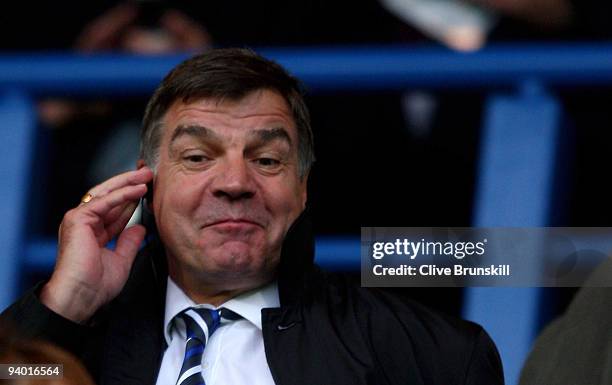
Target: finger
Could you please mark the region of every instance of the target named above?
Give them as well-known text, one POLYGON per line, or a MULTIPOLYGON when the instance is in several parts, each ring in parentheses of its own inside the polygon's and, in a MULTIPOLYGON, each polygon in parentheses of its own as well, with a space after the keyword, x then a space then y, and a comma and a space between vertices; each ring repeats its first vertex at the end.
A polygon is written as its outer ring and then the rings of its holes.
POLYGON ((81 205, 67 212, 60 226, 59 233, 60 242, 65 231, 69 231, 74 234, 74 230, 78 232, 90 228, 100 245, 104 245, 118 233, 122 229, 116 230, 112 234, 107 231, 106 217, 116 207, 119 211, 123 208, 127 210, 130 203, 135 205, 140 198, 146 193, 147 189, 146 184, 142 184, 134 186, 126 186, 116 190, 102 197, 93 198, 90 202, 81 205))
POLYGON ((124 230, 120 235, 117 241, 115 252, 121 257, 129 260, 133 260, 140 246, 144 239, 146 232, 144 226, 140 225, 136 225, 124 230))
POLYGON ((148 167, 142 167, 140 169, 123 173, 115 176, 96 186, 89 190, 89 193, 96 197, 104 196, 110 192, 125 186, 141 184, 150 182, 153 177, 153 173, 148 167))
POLYGON ((93 220, 104 222, 104 220, 109 213, 115 208, 132 202, 136 202, 146 194, 147 188, 146 184, 136 184, 122 187, 100 197, 95 197, 88 203, 82 205, 75 209, 82 214, 90 216, 93 220))
POLYGON ((103 243, 105 243, 109 241, 123 230, 124 230, 132 215, 136 206, 136 205, 132 206, 128 206, 125 210, 121 212, 120 216, 114 221, 105 225, 105 232, 109 239, 105 239, 103 243))
POLYGON ((131 201, 123 205, 118 206, 114 208, 106 215, 104 219, 104 223, 108 225, 116 221, 125 215, 131 216, 134 212, 139 203, 137 202, 131 201))
POLYGON ((97 241, 101 245, 105 245, 122 231, 129 221, 137 206, 137 202, 130 201, 130 202, 113 208, 105 218, 102 218, 101 222, 93 227, 97 241))

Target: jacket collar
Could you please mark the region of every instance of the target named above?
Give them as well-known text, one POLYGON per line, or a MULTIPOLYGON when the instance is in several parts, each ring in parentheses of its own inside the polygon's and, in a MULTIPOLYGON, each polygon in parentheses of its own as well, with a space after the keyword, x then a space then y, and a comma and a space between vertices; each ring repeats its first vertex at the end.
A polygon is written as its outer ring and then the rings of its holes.
POLYGON ((287 233, 283 244, 278 272, 279 294, 281 306, 290 306, 296 304, 303 299, 304 294, 308 291, 311 283, 308 278, 311 272, 315 269, 314 260, 314 239, 313 235, 309 209, 307 208, 294 222, 287 233))

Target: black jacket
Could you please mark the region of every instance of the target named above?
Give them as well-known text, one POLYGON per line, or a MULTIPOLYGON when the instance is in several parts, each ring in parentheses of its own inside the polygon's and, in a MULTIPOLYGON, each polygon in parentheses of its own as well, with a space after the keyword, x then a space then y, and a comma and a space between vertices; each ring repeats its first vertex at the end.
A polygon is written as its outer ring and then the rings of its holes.
MULTIPOLYGON (((267 360, 276 385, 370 384, 435 385, 488 385, 503 384, 501 363, 494 345, 484 330, 476 324, 443 316, 413 302, 407 302, 380 291, 356 287, 341 276, 325 273, 313 264, 313 244, 307 221, 303 215, 290 230, 284 244, 278 278, 281 307, 262 310, 263 336, 267 360)), ((3 313, 3 317, 11 318, 25 335, 48 339, 81 357, 100 385, 155 384, 165 345, 163 330, 165 295, 167 276, 164 256, 160 245, 152 242, 136 259, 129 279, 120 295, 96 315, 88 325, 75 324, 52 312, 40 303, 37 294, 40 285, 30 291, 3 313)))

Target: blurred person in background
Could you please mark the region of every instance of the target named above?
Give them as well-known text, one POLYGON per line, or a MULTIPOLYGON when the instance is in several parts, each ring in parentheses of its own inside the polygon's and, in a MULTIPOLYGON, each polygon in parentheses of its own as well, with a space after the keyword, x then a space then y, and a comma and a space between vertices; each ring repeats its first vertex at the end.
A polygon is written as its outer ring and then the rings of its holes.
POLYGON ((595 270, 577 293, 564 313, 546 326, 535 342, 521 373, 520 385, 537 385, 541 384, 554 385, 606 385, 612 383, 612 340, 611 336, 612 314, 612 260, 608 259, 595 270))
POLYGON ((63 374, 61 378, 48 378, 8 379, 0 380, 0 383, 14 385, 95 385, 86 369, 73 355, 62 349, 46 341, 26 338, 12 325, 3 321, 0 327, 0 364, 23 365, 62 365, 63 374))
MULTIPOLYGON (((524 24, 518 28, 532 32, 538 30, 540 34, 553 34, 558 38, 560 32, 570 29, 573 21, 573 10, 570 0, 535 0, 529 1, 497 0, 380 0, 381 4, 393 14, 424 35, 450 48, 461 51, 474 51, 484 47, 488 40, 497 38, 498 30, 504 28, 504 24, 510 21, 524 24)), ((516 39, 517 35, 515 30, 512 37, 516 39)))

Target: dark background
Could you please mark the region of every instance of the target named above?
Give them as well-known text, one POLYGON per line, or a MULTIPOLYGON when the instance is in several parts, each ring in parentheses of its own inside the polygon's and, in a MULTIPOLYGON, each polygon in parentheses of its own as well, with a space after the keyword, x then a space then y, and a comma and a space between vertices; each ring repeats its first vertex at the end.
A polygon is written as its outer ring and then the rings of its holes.
MULTIPOLYGON (((437 104, 425 135, 415 134, 401 102, 403 93, 308 93, 307 100, 312 113, 317 160, 310 179, 310 199, 317 235, 358 235, 361 226, 471 226, 480 134, 486 92, 476 90, 442 89, 433 94, 437 104)), ((375 1, 306 1, 292 2, 275 0, 266 2, 230 1, 172 1, 172 7, 183 11, 206 28, 216 46, 282 46, 393 44, 406 43, 420 45, 435 43, 388 12, 375 1)), ((571 138, 567 153, 574 159, 563 171, 566 183, 555 192, 563 203, 556 209, 553 226, 608 226, 612 217, 611 188, 606 178, 609 167, 609 145, 612 141, 609 88, 582 88, 552 90, 565 108, 565 127, 571 138)), ((112 114, 89 116, 85 114, 58 127, 41 126, 36 163, 38 177, 32 181, 32 191, 46 191, 45 199, 39 200, 30 214, 32 231, 43 236, 54 237, 64 212, 73 206, 93 183, 86 176, 99 148, 119 122, 140 119, 146 98, 114 98, 112 114)), ((72 50, 77 36, 90 21, 113 6, 113 2, 88 1, 77 5, 61 2, 23 2, 9 4, 0 17, 0 35, 3 52, 72 50)), ((600 1, 575 1, 572 25, 551 32, 510 17, 503 17, 491 36, 490 42, 516 41, 531 42, 609 40, 611 3, 600 1)), ((461 289, 397 289, 400 295, 411 297, 452 314, 460 315, 462 296, 461 289)), ((574 294, 574 289, 550 289, 547 293, 551 316, 560 313, 574 294)), ((47 273, 32 273, 25 287, 47 273)))

